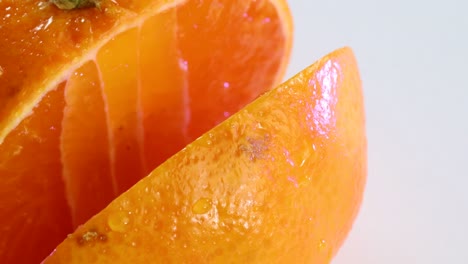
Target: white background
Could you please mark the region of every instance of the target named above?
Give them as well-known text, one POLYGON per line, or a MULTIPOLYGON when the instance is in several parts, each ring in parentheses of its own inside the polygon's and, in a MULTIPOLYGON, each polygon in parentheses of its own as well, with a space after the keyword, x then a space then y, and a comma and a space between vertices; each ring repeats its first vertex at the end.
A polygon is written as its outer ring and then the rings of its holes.
POLYGON ((364 203, 351 233, 333 264, 468 263, 468 1, 399 0, 385 1, 353 0, 289 0, 295 23, 295 36, 293 53, 288 78, 332 50, 347 45, 354 49, 360 67, 365 96, 369 150, 369 171, 364 203))

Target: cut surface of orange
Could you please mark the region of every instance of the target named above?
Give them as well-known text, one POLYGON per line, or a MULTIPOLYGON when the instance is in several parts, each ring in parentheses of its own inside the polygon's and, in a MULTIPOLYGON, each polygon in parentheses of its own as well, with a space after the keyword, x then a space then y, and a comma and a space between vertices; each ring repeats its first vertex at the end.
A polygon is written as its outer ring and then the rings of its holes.
POLYGON ((265 94, 211 130, 169 159, 70 235, 43 263, 53 263, 328 263, 338 250, 350 229, 361 202, 366 178, 366 151, 365 122, 361 83, 355 59, 350 49, 343 48, 328 55, 277 88, 265 94))
POLYGON ((101 0, 100 7, 66 11, 58 9, 48 1, 0 1, 0 16, 3 20, 0 29, 0 178, 4 183, 0 188, 0 263, 35 263, 41 261, 67 235, 162 162, 209 129, 279 82, 289 58, 292 37, 291 20, 287 6, 282 0, 240 1, 218 0, 191 1, 185 0, 101 0))

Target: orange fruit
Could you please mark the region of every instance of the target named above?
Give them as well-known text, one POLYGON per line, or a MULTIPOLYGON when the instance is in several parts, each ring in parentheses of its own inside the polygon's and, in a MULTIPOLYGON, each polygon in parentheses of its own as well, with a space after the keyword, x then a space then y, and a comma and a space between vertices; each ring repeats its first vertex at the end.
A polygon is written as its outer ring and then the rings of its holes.
POLYGON ((350 228, 361 202, 366 175, 366 145, 362 91, 355 59, 350 49, 344 48, 330 54, 277 88, 265 94, 170 158, 66 238, 44 262, 45 264, 58 263, 328 263, 342 243, 350 228))
POLYGON ((41 260, 77 226, 102 209, 119 194, 127 189, 162 162, 209 129, 279 82, 283 75, 290 51, 292 35, 290 12, 283 0, 204 1, 166 0, 101 0, 99 8, 60 10, 48 1, 20 1, 8 0, 0 2, 0 127, 0 177, 3 183, 0 189, 0 263, 35 263, 41 260))

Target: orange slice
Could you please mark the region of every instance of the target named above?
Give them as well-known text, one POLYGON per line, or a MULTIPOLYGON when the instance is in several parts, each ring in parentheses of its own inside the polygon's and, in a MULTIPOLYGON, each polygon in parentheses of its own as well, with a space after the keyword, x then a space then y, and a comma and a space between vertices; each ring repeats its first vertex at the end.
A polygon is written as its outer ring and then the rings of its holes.
POLYGON ((0 107, 0 177, 3 183, 0 189, 0 263, 34 263, 40 261, 77 226, 102 209, 119 194, 127 189, 167 158, 209 129, 279 82, 284 72, 291 46, 291 20, 286 4, 281 0, 212 1, 154 0, 101 0, 100 7, 66 11, 60 10, 47 1, 9 1, 0 1, 0 107))
POLYGON ((344 48, 330 54, 277 88, 267 93, 192 143, 169 159, 70 235, 43 263, 57 263, 312 263, 328 263, 337 251, 350 229, 361 202, 366 178, 366 145, 362 91, 355 58, 349 49, 344 48))

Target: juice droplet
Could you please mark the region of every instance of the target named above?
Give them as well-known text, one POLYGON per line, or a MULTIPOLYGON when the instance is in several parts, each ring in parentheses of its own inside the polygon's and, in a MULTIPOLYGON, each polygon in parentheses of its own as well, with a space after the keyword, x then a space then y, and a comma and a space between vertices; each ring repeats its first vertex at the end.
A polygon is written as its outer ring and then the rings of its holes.
POLYGON ((196 201, 192 208, 192 212, 196 214, 204 214, 210 211, 212 207, 212 204, 211 199, 205 198, 201 198, 197 201, 196 201))
POLYGON ((319 241, 318 246, 319 252, 321 252, 325 257, 329 262, 332 259, 333 255, 333 250, 332 246, 329 245, 325 239, 323 239, 319 241))
POLYGON ((111 214, 108 219, 108 224, 111 230, 118 232, 124 232, 128 230, 130 226, 129 224, 130 222, 130 217, 127 213, 123 212, 116 212, 118 213, 111 214))

